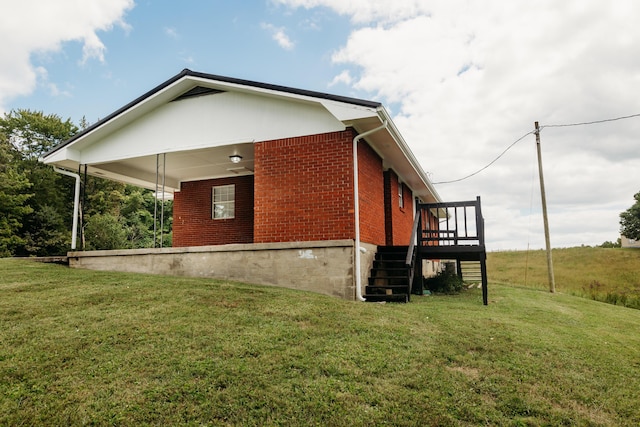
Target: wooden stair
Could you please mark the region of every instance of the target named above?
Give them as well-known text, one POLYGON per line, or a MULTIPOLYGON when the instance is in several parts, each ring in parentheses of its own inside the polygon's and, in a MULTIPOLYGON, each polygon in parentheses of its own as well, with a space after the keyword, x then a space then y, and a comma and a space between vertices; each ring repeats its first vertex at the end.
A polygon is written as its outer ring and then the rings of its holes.
POLYGON ((474 283, 482 283, 482 278, 481 265, 480 261, 461 261, 460 266, 462 279, 464 282, 469 284, 474 283))
POLYGON ((405 264, 408 246, 380 246, 376 254, 366 288, 364 297, 367 302, 400 302, 407 303, 410 299, 410 283, 409 270, 405 264))

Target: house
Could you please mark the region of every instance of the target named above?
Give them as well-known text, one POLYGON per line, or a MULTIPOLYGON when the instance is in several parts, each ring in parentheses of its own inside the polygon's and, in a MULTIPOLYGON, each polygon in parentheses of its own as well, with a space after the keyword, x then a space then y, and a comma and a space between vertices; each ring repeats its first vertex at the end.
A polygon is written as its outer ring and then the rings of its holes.
POLYGON ((640 248, 640 241, 633 239, 627 238, 626 236, 622 235, 620 241, 621 239, 621 247, 626 248, 640 248))
MULTIPOLYGON (((81 182, 83 176, 94 175, 148 188, 174 199, 172 248, 113 251, 72 251, 68 255, 72 267, 215 277, 310 290, 349 299, 363 299, 363 284, 368 278, 378 248, 411 245, 418 203, 443 203, 382 104, 375 102, 196 72, 186 69, 44 155, 42 161, 81 182)), ((422 221, 428 229, 438 229, 437 218, 426 209, 422 221)))

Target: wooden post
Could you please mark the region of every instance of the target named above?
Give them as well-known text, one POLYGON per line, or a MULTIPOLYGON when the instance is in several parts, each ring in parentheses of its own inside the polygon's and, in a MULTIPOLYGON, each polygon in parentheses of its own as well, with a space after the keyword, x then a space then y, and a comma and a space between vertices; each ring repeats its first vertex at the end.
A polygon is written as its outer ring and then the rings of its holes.
POLYGON ((542 163, 540 137, 540 131, 538 122, 536 120, 535 125, 535 130, 537 154, 540 183, 542 204, 543 217, 545 238, 547 258, 548 271, 549 289, 551 293, 555 293, 555 282, 553 268, 552 255, 549 230, 544 181, 542 163))
POLYGON ((482 287, 483 304, 488 306, 488 280, 486 262, 486 249, 485 244, 484 219, 481 210, 481 200, 480 196, 477 196, 475 209, 476 217, 476 225, 478 242, 482 249, 480 256, 480 260, 482 287))

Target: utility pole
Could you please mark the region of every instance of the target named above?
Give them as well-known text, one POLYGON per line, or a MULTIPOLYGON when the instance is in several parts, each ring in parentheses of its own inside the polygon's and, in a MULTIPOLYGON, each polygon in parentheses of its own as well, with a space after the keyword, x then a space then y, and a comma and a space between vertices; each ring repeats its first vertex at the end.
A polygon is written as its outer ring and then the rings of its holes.
POLYGON ((550 239, 548 220, 545 189, 542 164, 540 137, 540 131, 538 122, 536 120, 535 125, 535 130, 537 154, 540 183, 544 226, 548 271, 549 289, 551 293, 555 293, 555 282, 553 269, 552 254, 550 239))

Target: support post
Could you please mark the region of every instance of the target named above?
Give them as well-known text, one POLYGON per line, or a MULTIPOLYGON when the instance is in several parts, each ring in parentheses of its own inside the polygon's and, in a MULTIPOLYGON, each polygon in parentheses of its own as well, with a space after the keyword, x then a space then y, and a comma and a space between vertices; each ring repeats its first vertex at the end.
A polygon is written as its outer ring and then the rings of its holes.
POLYGON ((488 305, 488 279, 486 263, 487 256, 486 255, 485 237, 484 226, 484 220, 481 209, 481 200, 480 196, 477 196, 476 201, 475 212, 476 216, 475 220, 476 224, 478 243, 483 249, 480 256, 481 280, 483 302, 484 306, 488 305))
MULTIPOLYGON (((87 195, 86 196, 87 188, 87 173, 88 165, 84 163, 84 168, 81 185, 81 194, 79 210, 79 216, 80 214, 79 223, 79 227, 81 243, 81 249, 84 251, 86 248, 86 242, 84 228, 84 213, 86 205, 87 195)), ((78 173, 80 176, 82 165, 79 165, 79 169, 78 173)))
MULTIPOLYGON (((163 241, 164 235, 163 237, 164 225, 164 217, 165 195, 165 187, 166 165, 166 153, 163 153, 163 161, 162 184, 162 197, 160 225, 160 248, 164 247, 163 246, 163 241)), ((156 196, 157 198, 157 193, 156 196)))
POLYGON ((158 190, 159 168, 159 154, 156 154, 156 178, 155 182, 154 205, 154 217, 153 240, 153 247, 156 248, 157 246, 157 226, 158 202, 157 198, 158 190))
POLYGON ((535 130, 537 154, 540 183, 544 228, 546 248, 548 272, 549 289, 551 293, 555 293, 555 282, 553 269, 552 254, 548 221, 544 180, 542 162, 540 136, 540 131, 538 122, 536 120, 535 125, 535 130))
POLYGON ((71 249, 75 251, 76 247, 78 224, 78 218, 80 199, 80 190, 81 188, 80 183, 81 179, 79 174, 75 173, 62 169, 60 169, 55 166, 53 168, 55 172, 74 178, 75 178, 74 203, 72 228, 71 249))
POLYGON ((486 262, 486 251, 481 254, 480 266, 481 266, 482 295, 483 301, 483 305, 488 305, 488 280, 486 262))

